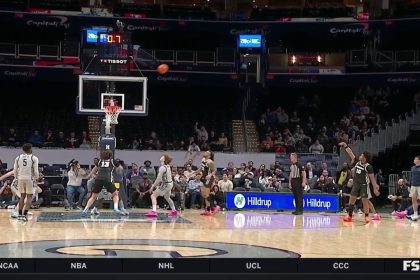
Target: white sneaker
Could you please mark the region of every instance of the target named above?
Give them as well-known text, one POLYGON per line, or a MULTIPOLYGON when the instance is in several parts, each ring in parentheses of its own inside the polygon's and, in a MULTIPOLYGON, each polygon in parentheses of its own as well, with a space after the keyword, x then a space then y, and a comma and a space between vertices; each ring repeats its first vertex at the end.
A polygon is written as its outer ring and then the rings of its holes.
POLYGON ((415 214, 414 214, 410 216, 410 219, 414 221, 417 221, 419 218, 419 216, 415 214))
POLYGON ((95 207, 91 210, 90 214, 91 212, 91 215, 99 215, 100 214, 96 207, 95 207))
POLYGON ((17 212, 13 212, 13 215, 12 213, 11 218, 17 219, 19 217, 19 213, 17 212))

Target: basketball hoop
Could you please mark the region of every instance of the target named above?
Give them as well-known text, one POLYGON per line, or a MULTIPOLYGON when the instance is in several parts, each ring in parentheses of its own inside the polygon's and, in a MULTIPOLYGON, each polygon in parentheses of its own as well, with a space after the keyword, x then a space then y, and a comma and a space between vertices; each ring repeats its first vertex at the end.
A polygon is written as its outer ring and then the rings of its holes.
POLYGON ((118 124, 118 117, 121 111, 121 107, 113 105, 109 105, 111 106, 106 106, 104 107, 105 115, 105 120, 107 124, 118 124))

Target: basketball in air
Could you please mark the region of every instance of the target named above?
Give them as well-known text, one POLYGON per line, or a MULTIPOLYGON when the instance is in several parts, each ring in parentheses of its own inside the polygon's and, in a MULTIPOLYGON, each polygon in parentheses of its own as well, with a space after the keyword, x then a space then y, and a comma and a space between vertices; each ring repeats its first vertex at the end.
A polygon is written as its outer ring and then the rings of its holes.
POLYGON ((160 74, 164 74, 168 72, 169 68, 170 67, 166 64, 160 64, 157 68, 158 73, 160 74))

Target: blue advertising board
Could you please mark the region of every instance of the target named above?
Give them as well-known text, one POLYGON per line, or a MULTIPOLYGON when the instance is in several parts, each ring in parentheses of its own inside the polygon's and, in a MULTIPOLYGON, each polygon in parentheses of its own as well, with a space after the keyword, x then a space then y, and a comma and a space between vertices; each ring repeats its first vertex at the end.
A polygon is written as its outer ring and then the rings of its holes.
POLYGON ((242 34, 240 35, 239 36, 239 47, 242 48, 261 48, 261 35, 255 35, 257 34, 248 35, 242 34))
MULTIPOLYGON (((228 192, 226 195, 226 209, 249 209, 272 210, 295 210, 294 199, 292 193, 287 193, 241 192, 228 192)), ((303 194, 304 206, 304 211, 319 211, 325 212, 329 211, 334 212, 339 212, 339 199, 338 195, 330 194, 303 194)))

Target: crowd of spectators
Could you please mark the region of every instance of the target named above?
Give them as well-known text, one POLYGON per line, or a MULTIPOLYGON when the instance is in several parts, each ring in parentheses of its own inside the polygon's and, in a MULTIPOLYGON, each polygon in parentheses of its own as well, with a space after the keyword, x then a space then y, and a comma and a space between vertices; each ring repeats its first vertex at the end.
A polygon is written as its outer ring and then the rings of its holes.
POLYGON ((300 97, 296 104, 288 110, 280 106, 275 109, 267 108, 258 121, 259 134, 261 139, 260 150, 266 152, 288 153, 292 152, 309 153, 332 153, 336 144, 343 141, 347 143, 371 135, 372 129, 376 131, 385 126, 385 122, 390 122, 392 118, 411 109, 411 99, 408 94, 402 97, 398 89, 384 88, 373 88, 369 86, 359 88, 348 102, 345 115, 335 115, 327 108, 322 108, 320 97, 314 94, 311 101, 304 96, 300 97), (391 104, 397 101, 402 105, 398 108, 391 108, 391 104))

